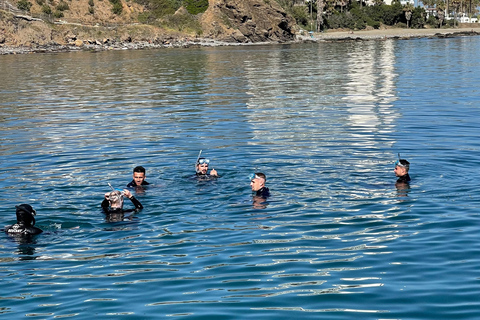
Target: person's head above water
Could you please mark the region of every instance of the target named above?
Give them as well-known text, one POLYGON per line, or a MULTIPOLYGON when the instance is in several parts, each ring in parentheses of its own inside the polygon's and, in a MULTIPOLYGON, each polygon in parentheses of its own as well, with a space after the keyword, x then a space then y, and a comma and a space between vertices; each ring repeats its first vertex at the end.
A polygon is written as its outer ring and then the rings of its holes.
POLYGON ((17 223, 10 226, 6 226, 5 231, 10 235, 21 236, 30 235, 34 235, 42 233, 42 230, 34 226, 36 221, 35 222, 35 218, 36 212, 31 205, 27 204, 23 204, 16 206, 16 211, 17 223))
POLYGON ((133 170, 133 179, 136 185, 137 186, 141 186, 144 182, 146 178, 146 171, 144 167, 142 166, 136 166, 133 170))
POLYGON ((251 180, 250 185, 253 191, 257 192, 255 191, 261 190, 264 186, 265 188, 266 178, 265 174, 261 173, 255 173, 250 176, 251 180))
POLYGON ((202 157, 200 159, 199 157, 196 163, 196 173, 199 174, 205 175, 207 174, 210 161, 211 160, 202 157))
POLYGON ((203 177, 207 176, 214 177, 218 177, 218 174, 216 170, 212 168, 209 174, 208 172, 210 160, 206 158, 198 156, 195 166, 196 174, 197 176, 201 176, 203 177))
POLYGON ((403 159, 400 159, 400 155, 399 154, 399 158, 395 163, 395 167, 394 172, 397 177, 401 177, 407 175, 409 170, 409 166, 410 164, 407 160, 403 159))
POLYGON ((110 207, 113 208, 121 209, 123 208, 124 196, 123 192, 116 190, 115 190, 106 194, 105 197, 109 202, 110 207))
POLYGON ((16 207, 16 211, 17 223, 21 225, 28 226, 34 226, 36 221, 35 220, 36 211, 35 211, 31 205, 27 204, 22 204, 17 206, 16 207))

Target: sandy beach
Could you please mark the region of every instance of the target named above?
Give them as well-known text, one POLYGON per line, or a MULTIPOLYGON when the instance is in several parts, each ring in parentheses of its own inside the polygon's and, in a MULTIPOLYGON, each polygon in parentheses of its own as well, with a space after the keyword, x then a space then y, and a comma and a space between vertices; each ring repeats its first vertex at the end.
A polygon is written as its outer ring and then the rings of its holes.
POLYGON ((472 24, 472 27, 464 28, 432 29, 399 29, 395 28, 385 29, 379 29, 364 31, 328 31, 320 33, 314 33, 313 38, 310 36, 299 36, 305 40, 309 38, 313 40, 339 40, 348 39, 369 40, 395 38, 415 38, 422 37, 445 36, 453 36, 465 34, 466 35, 480 35, 480 24, 472 24))

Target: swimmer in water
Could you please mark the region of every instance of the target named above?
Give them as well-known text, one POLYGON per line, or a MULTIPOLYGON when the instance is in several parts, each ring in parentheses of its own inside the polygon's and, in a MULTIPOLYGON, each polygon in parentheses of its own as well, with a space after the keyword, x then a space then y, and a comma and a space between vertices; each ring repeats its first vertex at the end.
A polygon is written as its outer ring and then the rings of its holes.
POLYGON ((400 159, 400 155, 399 153, 399 158, 395 163, 395 167, 394 172, 397 177, 398 177, 397 182, 397 183, 408 184, 411 180, 411 179, 408 173, 410 164, 407 160, 403 159, 400 159))
POLYGON ((269 189, 265 186, 266 178, 265 174, 261 173, 255 173, 250 176, 250 185, 252 190, 253 196, 253 206, 258 209, 262 209, 266 208, 267 204, 267 199, 270 195, 269 189))
POLYGON ((146 178, 146 172, 145 168, 141 166, 138 166, 133 169, 133 179, 127 186, 127 188, 131 188, 142 187, 150 184, 145 180, 146 178))
POLYGON ((5 227, 5 232, 10 235, 35 235, 39 234, 43 232, 42 230, 34 226, 36 221, 35 222, 35 218, 36 212, 31 205, 27 204, 23 204, 16 206, 16 211, 17 223, 13 225, 5 227))
POLYGON ((201 158, 199 153, 199 157, 197 159, 195 167, 196 171, 196 177, 201 178, 205 178, 212 177, 217 178, 218 174, 216 170, 212 169, 209 174, 208 171, 210 160, 202 157, 201 158))
POLYGON ((141 203, 133 196, 129 190, 126 189, 122 191, 114 190, 105 194, 105 198, 102 202, 101 206, 106 215, 115 214, 122 214, 141 210, 143 207, 141 203), (123 209, 124 199, 124 195, 132 202, 135 207, 134 209, 123 209))
POLYGON ((250 184, 251 188, 254 193, 255 196, 260 196, 258 197, 266 198, 270 196, 270 194, 269 190, 265 185, 266 181, 266 177, 265 174, 261 173, 255 173, 250 176, 251 183, 250 181, 250 184))

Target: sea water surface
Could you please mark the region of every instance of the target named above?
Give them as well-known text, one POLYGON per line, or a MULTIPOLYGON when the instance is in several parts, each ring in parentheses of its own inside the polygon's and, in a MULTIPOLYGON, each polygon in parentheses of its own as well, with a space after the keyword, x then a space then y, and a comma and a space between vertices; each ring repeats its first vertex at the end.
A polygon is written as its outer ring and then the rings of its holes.
POLYGON ((480 241, 478 172, 480 161, 480 78, 480 37, 460 37, 448 39, 427 39, 135 51, 89 52, 0 56, 0 226, 15 223, 15 204, 30 203, 37 211, 37 226, 45 231, 32 239, 16 239, 0 233, 0 317, 7 319, 93 319, 317 319, 480 319, 480 241), (145 166, 150 184, 145 190, 131 190, 146 208, 117 222, 107 221, 99 206, 110 185, 124 189, 137 165, 145 166), (262 203, 252 199, 249 174, 264 171, 272 196, 262 203), (199 150, 222 177, 211 181, 191 180, 199 150), (411 185, 396 186, 393 168, 399 154, 410 162, 411 185))

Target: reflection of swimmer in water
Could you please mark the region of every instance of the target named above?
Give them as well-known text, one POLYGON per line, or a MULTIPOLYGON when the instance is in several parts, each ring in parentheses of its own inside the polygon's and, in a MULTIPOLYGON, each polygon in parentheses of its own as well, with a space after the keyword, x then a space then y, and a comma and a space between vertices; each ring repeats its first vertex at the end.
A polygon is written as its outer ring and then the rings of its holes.
POLYGON ((5 232, 11 235, 16 235, 14 236, 21 235, 21 236, 28 235, 34 235, 39 234, 43 232, 42 230, 34 226, 36 221, 35 220, 36 211, 28 204, 23 204, 16 206, 16 211, 17 223, 13 225, 5 227, 5 232))
POLYGON ((250 176, 250 181, 251 179, 250 185, 253 193, 253 203, 255 208, 265 208, 267 199, 270 195, 269 189, 265 186, 266 178, 265 174, 261 173, 255 173, 250 176))
POLYGON ((122 221, 125 213, 135 212, 143 209, 142 204, 133 196, 129 190, 117 191, 119 190, 115 190, 105 194, 105 197, 101 205, 104 212, 107 216, 107 221, 113 222, 114 221, 122 221), (124 197, 125 196, 131 200, 135 207, 134 209, 123 209, 124 197))
POLYGON ((211 178, 217 178, 219 177, 217 171, 214 169, 212 169, 209 174, 208 171, 210 160, 203 157, 200 157, 201 151, 200 152, 195 165, 196 173, 196 178, 199 179, 203 180, 207 180, 211 178))
POLYGON ((145 180, 146 178, 146 172, 145 168, 141 166, 138 166, 133 169, 133 180, 126 186, 129 188, 141 188, 150 184, 145 180))

